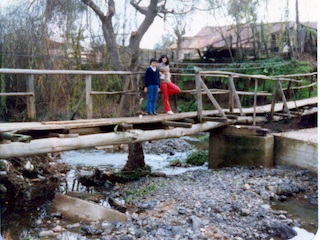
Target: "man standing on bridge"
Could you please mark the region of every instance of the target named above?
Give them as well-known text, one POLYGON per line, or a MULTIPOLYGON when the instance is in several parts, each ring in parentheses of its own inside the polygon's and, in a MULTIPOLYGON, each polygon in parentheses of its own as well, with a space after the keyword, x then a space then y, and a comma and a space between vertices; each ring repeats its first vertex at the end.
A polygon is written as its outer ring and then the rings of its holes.
POLYGON ((144 78, 144 92, 146 92, 148 96, 147 99, 147 105, 146 110, 148 115, 157 115, 156 110, 156 102, 157 100, 160 83, 160 75, 159 71, 156 66, 157 66, 158 62, 154 57, 150 61, 150 65, 146 70, 144 78))

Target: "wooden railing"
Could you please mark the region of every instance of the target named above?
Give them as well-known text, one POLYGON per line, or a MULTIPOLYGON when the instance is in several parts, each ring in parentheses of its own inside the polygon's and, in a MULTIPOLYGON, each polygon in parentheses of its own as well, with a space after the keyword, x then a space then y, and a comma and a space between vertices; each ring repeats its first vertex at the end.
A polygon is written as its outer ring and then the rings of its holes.
MULTIPOLYGON (((272 76, 272 77, 261 75, 249 75, 230 72, 218 71, 199 71, 194 74, 173 74, 174 77, 179 76, 191 76, 195 78, 195 89, 182 91, 182 93, 187 93, 196 94, 198 121, 202 123, 203 101, 202 96, 206 94, 214 106, 218 111, 221 118, 223 119, 227 119, 225 112, 220 106, 214 95, 217 94, 228 94, 229 98, 229 112, 233 112, 235 108, 235 103, 241 116, 245 116, 240 99, 239 95, 253 96, 254 100, 253 106, 255 110, 257 108, 257 96, 272 96, 272 100, 270 112, 272 120, 274 112, 274 107, 279 94, 284 106, 284 110, 290 119, 291 114, 287 106, 287 100, 285 95, 285 91, 300 90, 306 88, 310 88, 317 84, 316 78, 318 73, 272 76), (203 77, 213 77, 226 78, 228 83, 228 89, 209 89, 204 82, 203 77), (254 79, 254 92, 244 91, 238 91, 233 80, 237 78, 248 79, 254 79), (269 81, 275 81, 273 92, 258 91, 258 80, 269 81), (300 84, 303 82, 299 78, 303 77, 310 77, 314 79, 308 85, 292 86, 291 83, 296 83, 300 84), (287 89, 283 89, 282 84, 285 81, 289 82, 287 89)), ((92 88, 92 75, 121 75, 130 76, 144 73, 134 73, 127 71, 92 71, 70 70, 40 70, 18 69, 0 69, 0 74, 22 74, 27 75, 26 82, 26 92, 1 92, 0 96, 27 96, 27 109, 28 119, 33 122, 36 118, 35 90, 34 81, 34 75, 79 75, 84 76, 85 82, 85 90, 86 108, 86 118, 93 118, 92 96, 95 95, 129 94, 127 93, 134 94, 140 93, 140 91, 128 91, 129 80, 125 80, 123 91, 113 92, 104 92, 94 91, 92 88)), ((254 109, 253 119, 253 123, 255 126, 256 112, 254 109)))
POLYGON ((108 92, 104 92, 92 91, 92 75, 131 75, 133 72, 125 71, 94 71, 72 70, 41 70, 19 69, 0 69, 0 74, 23 74, 27 75, 26 86, 27 92, 20 92, 0 93, 0 96, 27 96, 27 113, 29 121, 34 121, 36 118, 35 95, 34 78, 35 75, 80 75, 85 77, 85 81, 86 87, 85 86, 86 106, 86 114, 88 119, 93 117, 92 99, 92 95, 106 94, 105 95, 109 94, 108 92))
MULTIPOLYGON (((276 76, 254 75, 241 74, 232 72, 220 71, 200 71, 195 74, 197 107, 198 121, 202 123, 202 111, 203 113, 202 95, 206 94, 215 107, 219 112, 221 119, 227 119, 227 116, 216 100, 213 95, 218 94, 229 94, 229 112, 233 114, 235 102, 241 116, 245 115, 242 107, 239 95, 253 96, 253 109, 254 107, 253 116, 253 125, 256 125, 256 119, 257 97, 260 96, 272 96, 272 101, 270 111, 270 119, 272 119, 275 111, 275 104, 280 94, 284 110, 288 118, 292 118, 291 113, 287 105, 287 99, 285 93, 285 91, 301 90, 307 88, 311 88, 317 85, 317 72, 303 74, 281 75, 276 76), (208 89, 202 78, 206 76, 224 78, 228 78, 228 90, 224 89, 208 89), (235 78, 248 79, 254 79, 254 92, 244 91, 237 91, 234 81, 235 78), (258 91, 258 80, 269 81, 275 81, 273 92, 258 91), (306 85, 302 85, 294 87, 291 83, 303 84, 302 78, 311 78, 310 83, 306 85), (283 89, 282 82, 288 82, 288 86, 287 89, 283 89)), ((192 74, 173 74, 176 76, 192 76, 192 74)), ((186 90, 185 92, 190 92, 190 90, 186 90)))

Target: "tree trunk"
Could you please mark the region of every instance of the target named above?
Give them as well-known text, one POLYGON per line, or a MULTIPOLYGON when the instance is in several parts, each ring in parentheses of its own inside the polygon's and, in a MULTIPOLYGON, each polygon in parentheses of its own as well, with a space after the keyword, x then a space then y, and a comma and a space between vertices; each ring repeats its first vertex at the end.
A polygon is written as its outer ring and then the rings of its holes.
POLYGON ((296 57, 298 58, 302 52, 301 39, 301 25, 299 19, 299 7, 298 0, 296 0, 296 24, 297 30, 296 34, 297 50, 296 57))
MULTIPOLYGON (((264 48, 265 52, 267 56, 268 59, 269 57, 269 53, 267 40, 265 36, 264 30, 265 26, 262 21, 261 23, 261 38, 264 48)), ((261 50, 262 52, 262 48, 261 46, 261 50)))
MULTIPOLYGON (((118 47, 116 40, 116 36, 113 25, 112 20, 115 14, 115 1, 111 0, 107 1, 107 13, 105 14, 98 5, 97 5, 91 0, 80 0, 85 4, 91 8, 99 17, 102 23, 102 29, 105 41, 108 48, 111 59, 112 68, 115 70, 126 70, 135 72, 140 70, 140 64, 139 59, 141 50, 139 46, 142 38, 153 22, 159 13, 168 14, 166 13, 173 13, 165 9, 166 0, 162 6, 157 5, 163 1, 157 0, 150 0, 147 8, 139 5, 141 1, 130 0, 130 3, 137 11, 146 16, 140 25, 137 30, 132 32, 130 37, 127 56, 130 58, 128 66, 124 66, 121 62, 118 47)), ((141 142, 129 144, 129 157, 124 169, 129 170, 133 170, 137 168, 142 168, 145 166, 143 150, 141 142)), ((138 86, 132 86, 133 90, 137 90, 138 86)), ((140 104, 132 104, 136 106, 140 104)), ((132 111, 138 110, 136 108, 132 111)), ((139 99, 135 99, 137 102, 139 99)))
POLYGON ((128 160, 126 164, 123 169, 123 171, 128 171, 136 169, 142 168, 145 166, 144 155, 142 144, 141 142, 138 142, 134 143, 128 144, 129 148, 129 153, 128 160))

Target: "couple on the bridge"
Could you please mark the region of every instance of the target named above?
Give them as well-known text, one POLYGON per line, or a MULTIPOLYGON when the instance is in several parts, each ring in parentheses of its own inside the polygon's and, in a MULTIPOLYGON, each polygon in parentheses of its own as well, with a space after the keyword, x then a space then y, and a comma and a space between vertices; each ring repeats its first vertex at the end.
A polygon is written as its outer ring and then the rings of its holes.
POLYGON ((156 103, 159 91, 159 87, 162 94, 163 100, 164 111, 168 114, 174 114, 171 108, 169 100, 169 96, 176 94, 180 92, 180 88, 178 86, 171 82, 171 76, 169 68, 169 60, 167 55, 162 55, 158 61, 155 58, 151 58, 150 65, 146 70, 144 78, 144 90, 147 94, 147 102, 146 111, 148 115, 157 115, 156 110, 156 103))

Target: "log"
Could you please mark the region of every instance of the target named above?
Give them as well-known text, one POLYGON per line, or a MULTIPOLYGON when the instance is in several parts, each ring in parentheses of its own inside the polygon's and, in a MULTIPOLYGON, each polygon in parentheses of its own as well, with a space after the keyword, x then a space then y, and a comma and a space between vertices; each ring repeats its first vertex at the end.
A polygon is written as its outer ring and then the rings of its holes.
POLYGON ((176 138, 210 130, 211 129, 217 128, 227 125, 223 123, 213 122, 205 122, 203 123, 193 124, 191 128, 177 128, 166 130, 165 129, 144 131, 142 130, 130 130, 125 132, 113 133, 104 133, 80 136, 75 140, 72 138, 56 138, 36 139, 27 144, 18 142, 10 143, 10 147, 6 144, 0 144, 0 158, 6 159, 8 158, 20 156, 21 157, 39 154, 59 152, 87 148, 93 148, 97 146, 124 144, 171 138, 176 138))
POLYGON ((228 121, 228 119, 227 118, 219 117, 211 117, 205 116, 201 119, 203 119, 203 121, 207 121, 222 122, 227 123, 228 121))
POLYGON ((276 113, 278 112, 274 113, 274 115, 285 117, 288 117, 288 114, 286 113, 276 113))
POLYGON ((184 118, 183 121, 189 123, 193 123, 191 124, 195 123, 195 120, 190 118, 184 118))
MULTIPOLYGON (((253 119, 254 120, 252 116, 239 116, 236 121, 236 123, 248 124, 251 123, 249 124, 253 123, 253 119)), ((256 117, 255 120, 257 122, 267 122, 267 118, 262 116, 258 117, 256 117)))
POLYGON ((0 133, 0 140, 10 140, 12 142, 22 142, 29 143, 31 141, 32 137, 27 135, 17 134, 12 133, 8 132, 3 132, 5 133, 0 133))
POLYGON ((192 123, 182 122, 169 121, 165 121, 161 123, 166 126, 178 127, 189 128, 193 127, 192 126, 192 123))
POLYGON ((126 215, 118 211, 101 206, 97 204, 80 199, 61 194, 56 194, 51 207, 52 211, 57 212, 61 212, 64 218, 73 220, 78 221, 83 221, 87 223, 99 221, 104 221, 106 220, 110 222, 116 221, 119 222, 126 222, 126 215))
POLYGON ((226 112, 226 117, 229 119, 238 119, 236 118, 240 115, 238 114, 227 114, 226 112))
POLYGON ((67 134, 53 133, 49 133, 48 136, 51 137, 66 138, 75 138, 79 136, 79 134, 67 134))

